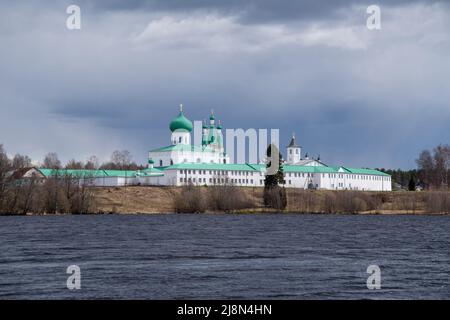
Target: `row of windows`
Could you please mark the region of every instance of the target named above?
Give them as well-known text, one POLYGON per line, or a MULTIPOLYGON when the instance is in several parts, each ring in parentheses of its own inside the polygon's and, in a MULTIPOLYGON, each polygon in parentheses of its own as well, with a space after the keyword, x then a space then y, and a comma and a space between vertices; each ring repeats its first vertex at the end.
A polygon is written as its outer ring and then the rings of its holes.
MULTIPOLYGON (((241 171, 237 171, 215 170, 190 170, 187 169, 178 171, 181 174, 194 174, 207 175, 205 174, 221 176, 221 175, 228 176, 226 175, 233 176, 253 176, 255 172, 241 171)), ((329 178, 337 178, 341 179, 345 178, 359 180, 385 181, 390 181, 390 177, 373 176, 371 175, 337 174, 329 173, 327 174, 323 173, 322 178, 328 177, 329 178)), ((294 172, 296 173, 286 173, 285 176, 292 177, 313 178, 315 175, 312 173, 300 173, 294 172)), ((259 174, 263 177, 263 172, 259 174)))
POLYGON ((289 177, 312 177, 315 175, 312 173, 287 173, 286 175, 285 173, 285 177, 287 175, 289 177))
POLYGON ((186 169, 178 171, 181 174, 195 174, 206 175, 207 173, 210 175, 215 175, 222 176, 220 175, 228 176, 226 175, 233 176, 253 176, 253 172, 243 171, 233 171, 213 170, 191 170, 186 169))
MULTIPOLYGON (((330 185, 331 189, 343 189, 344 187, 344 183, 338 183, 336 187, 335 183, 330 185)), ((346 187, 345 187, 346 189, 351 190, 368 190, 364 188, 355 187, 351 187, 353 186, 350 184, 346 187)), ((288 185, 292 185, 292 181, 290 180, 288 180, 288 185)), ((319 185, 317 184, 315 184, 315 188, 319 188, 319 185)), ((263 184, 262 179, 260 183, 261 185, 263 184)))
MULTIPOLYGON (((239 179, 219 178, 209 178, 208 181, 210 183, 222 183, 243 184, 253 184, 255 180, 251 179, 239 179)), ((189 182, 196 183, 206 183, 208 179, 204 178, 180 178, 180 182, 183 183, 191 183, 189 182)), ((262 185, 264 180, 260 180, 260 184, 262 185)))
MULTIPOLYGON (((359 175, 333 174, 329 173, 327 178, 337 178, 344 179, 342 178, 346 177, 349 179, 367 180, 380 181, 390 181, 390 177, 384 177, 368 175, 359 175)), ((308 174, 302 173, 287 173, 286 175, 289 177, 307 177, 309 178, 314 176, 314 174, 312 173, 306 173, 308 174)), ((327 174, 322 174, 322 177, 325 178, 327 174)))
MULTIPOLYGON (((174 163, 172 159, 171 158, 169 163, 164 163, 162 159, 160 159, 158 163, 159 163, 159 166, 169 165, 173 165, 174 163)), ((201 159, 199 158, 197 158, 196 162, 199 163, 201 163, 201 159)), ((224 159, 222 160, 223 164, 227 164, 226 159, 224 159)), ((183 162, 186 163, 189 161, 186 159, 184 159, 183 162)), ((215 161, 213 160, 211 160, 210 163, 215 163, 215 161)), ((220 161, 217 162, 220 163, 220 161)))

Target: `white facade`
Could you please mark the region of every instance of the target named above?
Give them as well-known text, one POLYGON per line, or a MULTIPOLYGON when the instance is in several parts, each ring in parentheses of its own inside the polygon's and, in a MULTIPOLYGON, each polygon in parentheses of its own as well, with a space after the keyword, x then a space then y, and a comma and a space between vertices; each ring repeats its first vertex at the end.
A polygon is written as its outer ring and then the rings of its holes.
POLYGON ((210 148, 205 148, 196 146, 188 145, 181 145, 171 146, 159 149, 154 150, 149 152, 149 159, 152 159, 157 167, 163 167, 181 163, 229 163, 229 157, 220 152, 218 152, 210 148))
MULTIPOLYGON (((372 191, 391 191, 391 177, 387 175, 369 174, 357 174, 351 173, 342 169, 335 172, 298 172, 290 166, 285 166, 285 187, 290 188, 331 190, 349 190, 372 191)), ((167 182, 170 185, 180 186, 189 184, 198 185, 221 185, 230 184, 238 186, 257 187, 263 187, 265 177, 264 172, 258 170, 258 168, 250 169, 254 166, 248 164, 249 170, 232 168, 232 166, 218 170, 210 168, 206 165, 197 167, 203 169, 187 169, 193 166, 180 166, 186 169, 175 168, 169 168, 164 171, 171 177, 167 182)))

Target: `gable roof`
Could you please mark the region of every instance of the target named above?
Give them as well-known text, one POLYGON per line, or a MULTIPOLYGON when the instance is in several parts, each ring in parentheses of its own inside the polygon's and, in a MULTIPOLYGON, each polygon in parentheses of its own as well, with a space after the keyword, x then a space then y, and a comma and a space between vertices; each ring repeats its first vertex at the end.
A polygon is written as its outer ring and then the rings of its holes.
POLYGON ((341 167, 343 168, 349 172, 353 174, 361 174, 374 175, 389 176, 389 174, 383 172, 378 170, 365 168, 357 168, 341 167))
POLYGON ((36 173, 40 173, 39 172, 35 167, 26 167, 17 169, 8 172, 7 175, 8 178, 14 180, 18 179, 22 179, 28 172, 32 170, 36 170, 36 173))
POLYGON ((316 165, 321 166, 327 166, 324 163, 318 160, 314 159, 303 159, 293 164, 294 165, 305 165, 313 163, 316 163, 316 165))

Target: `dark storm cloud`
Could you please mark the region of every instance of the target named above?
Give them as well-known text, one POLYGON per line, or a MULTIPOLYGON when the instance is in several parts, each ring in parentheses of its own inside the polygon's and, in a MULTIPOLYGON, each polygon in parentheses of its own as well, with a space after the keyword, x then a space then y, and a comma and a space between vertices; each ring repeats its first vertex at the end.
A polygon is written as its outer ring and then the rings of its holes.
POLYGON ((283 147, 292 131, 296 131, 299 141, 312 156, 320 154, 324 162, 357 166, 412 167, 419 150, 450 141, 449 119, 450 84, 447 79, 450 72, 450 11, 443 3, 432 1, 378 1, 382 8, 382 31, 370 32, 365 28, 366 4, 359 1, 293 1, 169 1, 82 1, 1 2, 0 31, 2 46, 0 53, 1 140, 11 152, 27 153, 38 159, 47 151, 57 151, 65 159, 73 157, 83 159, 93 153, 105 158, 115 149, 131 149, 137 160, 144 162, 147 149, 167 144, 169 140, 168 122, 177 114, 179 103, 184 103, 187 117, 197 120, 206 119, 211 108, 227 128, 279 128, 283 147), (66 6, 73 3, 80 4, 82 11, 82 31, 69 31, 65 28, 66 6), (20 135, 16 133, 20 123, 20 135))
POLYGON ((373 4, 384 6, 399 6, 407 4, 420 3, 447 3, 443 0, 381 0, 375 1, 347 0, 320 1, 314 0, 245 0, 163 0, 133 0, 123 1, 119 0, 105 1, 95 1, 83 0, 78 2, 86 7, 90 7, 99 12, 106 11, 158 11, 177 12, 196 11, 200 10, 213 11, 228 15, 228 14, 241 16, 241 21, 257 23, 270 22, 277 22, 295 20, 299 21, 306 20, 306 21, 328 19, 338 17, 339 10, 355 5, 366 6, 373 4))
POLYGON ((86 9, 84 14, 107 14, 111 12, 144 12, 153 13, 158 12, 187 14, 197 12, 210 12, 225 15, 234 15, 239 17, 242 23, 251 23, 296 22, 320 20, 341 19, 343 10, 355 5, 366 7, 372 4, 387 7, 396 7, 418 3, 430 5, 435 3, 448 4, 447 0, 379 0, 375 1, 345 0, 320 1, 314 0, 130 0, 126 1, 120 0, 97 1, 89 0, 82 0, 74 1, 70 0, 56 1, 50 0, 38 2, 34 4, 27 0, 19 0, 10 5, 35 5, 42 8, 66 7, 71 4, 76 4, 86 9))

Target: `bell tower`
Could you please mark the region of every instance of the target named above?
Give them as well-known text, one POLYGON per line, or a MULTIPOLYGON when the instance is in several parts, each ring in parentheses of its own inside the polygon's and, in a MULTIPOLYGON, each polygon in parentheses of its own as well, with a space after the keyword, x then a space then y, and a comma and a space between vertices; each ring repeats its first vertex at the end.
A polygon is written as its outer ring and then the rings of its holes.
POLYGON ((292 137, 290 142, 288 146, 287 147, 287 163, 290 164, 294 164, 300 162, 301 158, 301 147, 297 144, 295 136, 295 133, 292 133, 292 137))

